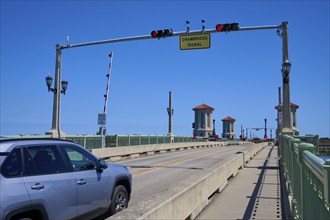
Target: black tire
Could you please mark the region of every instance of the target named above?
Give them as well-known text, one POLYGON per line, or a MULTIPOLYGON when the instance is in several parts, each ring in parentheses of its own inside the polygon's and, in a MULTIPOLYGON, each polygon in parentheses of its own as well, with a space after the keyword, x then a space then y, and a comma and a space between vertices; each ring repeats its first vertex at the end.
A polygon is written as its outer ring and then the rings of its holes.
POLYGON ((111 213, 111 215, 113 215, 127 208, 128 204, 128 195, 127 191, 125 187, 121 185, 119 185, 115 187, 111 201, 110 209, 111 213))
POLYGON ((13 220, 31 220, 38 219, 36 216, 35 218, 31 216, 32 217, 27 216, 23 214, 24 215, 19 215, 12 218, 10 219, 13 220))

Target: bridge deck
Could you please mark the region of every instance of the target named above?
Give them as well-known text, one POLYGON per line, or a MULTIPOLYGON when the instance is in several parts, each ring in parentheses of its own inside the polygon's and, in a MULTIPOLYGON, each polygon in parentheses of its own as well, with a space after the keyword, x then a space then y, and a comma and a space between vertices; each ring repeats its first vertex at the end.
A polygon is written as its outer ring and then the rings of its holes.
POLYGON ((267 146, 248 163, 245 168, 241 170, 237 176, 231 180, 225 189, 213 199, 210 203, 198 217, 197 219, 282 219, 281 191, 278 154, 277 146, 267 146))

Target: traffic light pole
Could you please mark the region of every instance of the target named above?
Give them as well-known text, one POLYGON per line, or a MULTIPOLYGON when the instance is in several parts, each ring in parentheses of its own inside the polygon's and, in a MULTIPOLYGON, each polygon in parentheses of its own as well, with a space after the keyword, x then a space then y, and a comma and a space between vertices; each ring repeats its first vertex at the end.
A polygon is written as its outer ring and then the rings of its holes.
MULTIPOLYGON (((278 25, 261 26, 247 27, 240 27, 232 32, 241 31, 263 30, 272 29, 277 29, 279 34, 279 30, 282 29, 282 38, 283 60, 282 68, 283 86, 283 132, 292 132, 291 121, 290 98, 289 74, 291 65, 288 58, 288 22, 282 22, 282 24, 278 25)), ((53 119, 52 131, 58 131, 58 136, 60 136, 60 104, 60 92, 59 83, 57 79, 60 75, 61 50, 87 46, 123 42, 140 40, 155 39, 150 35, 141 35, 143 36, 138 36, 122 38, 110 39, 107 40, 90 42, 78 44, 73 44, 71 45, 68 41, 66 46, 60 45, 56 45, 56 67, 55 74, 57 74, 56 78, 57 94, 54 94, 53 119)), ((207 29, 203 26, 202 30, 197 30, 191 31, 187 29, 188 31, 176 32, 171 33, 171 36, 166 37, 171 37, 189 34, 214 33, 220 33, 215 29, 207 29)))

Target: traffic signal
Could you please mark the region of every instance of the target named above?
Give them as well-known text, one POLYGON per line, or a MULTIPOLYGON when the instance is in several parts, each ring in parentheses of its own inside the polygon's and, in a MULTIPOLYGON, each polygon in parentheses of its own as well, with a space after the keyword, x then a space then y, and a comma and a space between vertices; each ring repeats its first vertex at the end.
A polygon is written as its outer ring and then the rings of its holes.
POLYGON ((151 32, 151 37, 154 38, 159 38, 168 37, 173 35, 173 30, 171 29, 165 29, 161 30, 155 30, 151 32))
POLYGON ((221 32, 237 31, 238 31, 240 27, 239 28, 239 23, 228 23, 224 24, 217 24, 216 27, 216 31, 221 32))

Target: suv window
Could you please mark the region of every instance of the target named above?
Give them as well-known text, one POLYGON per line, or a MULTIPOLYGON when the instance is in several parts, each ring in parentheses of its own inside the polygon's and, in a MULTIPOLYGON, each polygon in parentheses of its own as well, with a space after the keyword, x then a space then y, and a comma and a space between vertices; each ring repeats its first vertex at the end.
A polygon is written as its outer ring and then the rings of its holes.
POLYGON ((70 146, 68 145, 63 147, 71 163, 73 170, 74 171, 78 171, 91 170, 96 169, 96 162, 95 158, 88 153, 84 151, 84 150, 74 146, 70 146))
POLYGON ((56 146, 30 146, 24 148, 24 174, 27 175, 35 175, 52 174, 61 173, 66 171, 64 163, 56 146))
POLYGON ((21 152, 21 148, 17 148, 12 151, 12 152, 5 160, 2 166, 1 167, 1 172, 3 176, 8 177, 17 177, 22 175, 22 167, 21 152))

